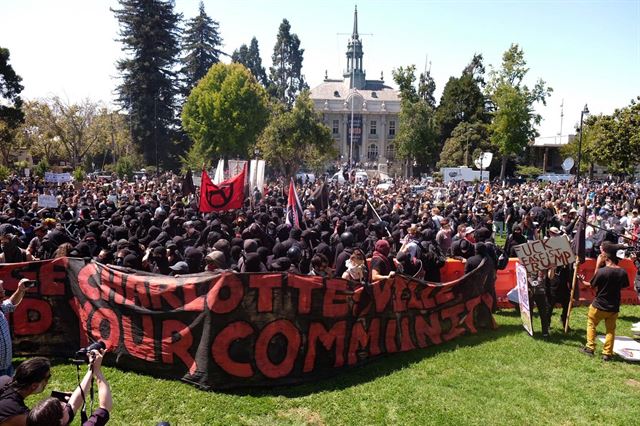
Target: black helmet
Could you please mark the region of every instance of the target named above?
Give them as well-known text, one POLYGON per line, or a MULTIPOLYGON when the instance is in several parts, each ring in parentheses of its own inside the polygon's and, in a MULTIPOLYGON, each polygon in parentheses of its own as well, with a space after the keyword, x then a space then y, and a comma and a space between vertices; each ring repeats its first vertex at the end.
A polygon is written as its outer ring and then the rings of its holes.
POLYGON ((302 252, 300 248, 296 245, 293 245, 292 247, 288 249, 287 254, 287 258, 289 258, 290 259, 292 263, 296 264, 300 262, 302 258, 302 252))
POLYGON ((342 244, 346 247, 349 247, 353 246, 354 242, 354 235, 350 232, 343 232, 340 236, 340 240, 342 244))

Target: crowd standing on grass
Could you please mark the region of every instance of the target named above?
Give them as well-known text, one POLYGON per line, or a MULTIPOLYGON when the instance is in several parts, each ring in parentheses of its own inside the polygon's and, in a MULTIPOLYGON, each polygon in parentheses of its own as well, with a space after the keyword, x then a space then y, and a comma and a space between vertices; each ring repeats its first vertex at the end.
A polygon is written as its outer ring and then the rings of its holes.
MULTIPOLYGON (((276 271, 343 278, 363 284, 389 278, 398 273, 433 282, 440 282, 440 271, 448 258, 463 260, 467 273, 486 259, 496 271, 507 257, 515 257, 514 247, 525 242, 565 234, 574 239, 581 211, 586 208, 586 256, 595 258, 600 255, 602 243, 637 245, 640 234, 640 186, 624 182, 594 181, 546 183, 531 182, 512 185, 483 182, 454 182, 447 184, 401 179, 382 185, 375 178, 365 179, 344 173, 344 181, 302 178, 295 182, 302 209, 298 227, 287 224, 287 192, 290 182, 283 178, 269 180, 262 189, 254 188, 249 192, 242 209, 203 214, 198 211, 198 194, 177 174, 165 173, 131 180, 98 178, 63 184, 46 183, 42 179, 13 177, 0 186, 0 263, 50 259, 65 256, 89 258, 101 263, 166 275, 179 275, 207 271, 267 272, 276 271), (57 208, 43 208, 38 205, 39 194, 55 195, 57 208)), ((553 306, 562 304, 561 321, 566 321, 572 267, 560 267, 532 278, 532 297, 541 313, 543 334, 548 335, 553 306)))

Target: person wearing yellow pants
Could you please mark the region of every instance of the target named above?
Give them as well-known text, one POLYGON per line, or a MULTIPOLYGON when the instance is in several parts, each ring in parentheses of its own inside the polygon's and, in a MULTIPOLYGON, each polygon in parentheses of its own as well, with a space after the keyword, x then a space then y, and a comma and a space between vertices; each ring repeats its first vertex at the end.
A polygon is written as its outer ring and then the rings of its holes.
POLYGON ((630 285, 626 270, 618 266, 617 252, 622 246, 606 241, 601 244, 601 252, 596 263, 596 272, 589 285, 594 288, 596 295, 589 309, 587 324, 587 343, 580 351, 593 357, 596 346, 596 329, 599 323, 604 319, 606 330, 606 336, 602 354, 604 362, 612 360, 614 355, 613 351, 616 323, 620 306, 621 289, 630 285))

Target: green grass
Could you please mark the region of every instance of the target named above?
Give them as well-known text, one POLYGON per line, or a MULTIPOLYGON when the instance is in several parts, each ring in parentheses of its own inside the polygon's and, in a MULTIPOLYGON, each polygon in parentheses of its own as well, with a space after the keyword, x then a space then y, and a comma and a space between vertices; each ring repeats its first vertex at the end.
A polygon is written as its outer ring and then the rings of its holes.
MULTIPOLYGON (((114 393, 114 407, 110 424, 127 425, 153 425, 162 420, 170 421, 172 425, 297 425, 301 424, 322 425, 411 425, 440 424, 465 425, 526 425, 533 424, 568 425, 605 424, 626 425, 637 424, 640 417, 640 365, 619 361, 604 363, 599 356, 590 358, 578 352, 585 340, 586 308, 577 308, 573 313, 571 326, 575 330, 565 335, 560 330, 558 311, 554 314, 551 337, 547 340, 528 336, 521 325, 519 316, 513 311, 503 310, 495 316, 500 329, 463 337, 443 345, 385 357, 360 368, 349 370, 331 378, 297 386, 222 392, 203 392, 183 383, 156 379, 147 376, 105 368, 114 393)), ((75 384, 75 367, 61 362, 53 367, 53 376, 47 389, 72 389, 75 384)), ((640 320, 640 307, 624 306, 618 324, 618 335, 630 335, 630 323, 640 320)), ((539 318, 534 318, 534 329, 540 330, 539 318)), ((32 406, 37 398, 31 397, 26 404, 32 406)))

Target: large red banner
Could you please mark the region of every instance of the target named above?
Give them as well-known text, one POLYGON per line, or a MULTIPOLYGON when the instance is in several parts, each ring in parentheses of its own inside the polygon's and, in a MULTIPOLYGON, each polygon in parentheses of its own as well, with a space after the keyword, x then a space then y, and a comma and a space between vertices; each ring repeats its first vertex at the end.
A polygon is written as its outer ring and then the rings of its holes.
POLYGON ((282 273, 264 274, 207 273, 172 277, 128 271, 78 259, 64 259, 50 261, 0 265, 0 276, 8 290, 14 290, 21 277, 37 279, 41 285, 30 290, 12 317, 15 353, 25 355, 70 356, 90 340, 104 340, 111 354, 107 360, 121 368, 144 372, 160 377, 185 380, 207 390, 241 386, 285 384, 320 378, 344 368, 360 365, 381 355, 439 344, 466 333, 476 333, 479 327, 495 327, 490 310, 493 300, 488 290, 490 272, 485 264, 469 274, 449 283, 427 283, 400 276, 368 286, 355 285, 347 281, 282 273))

